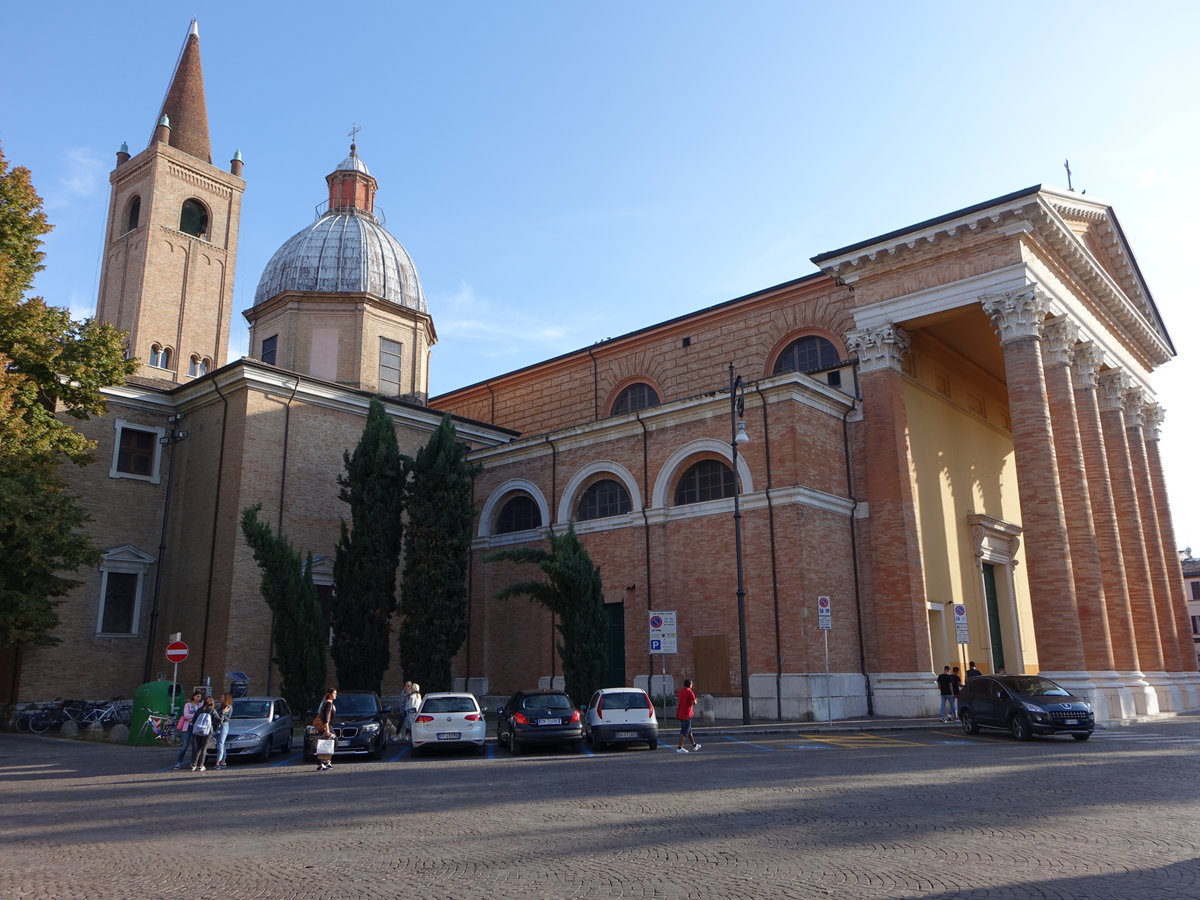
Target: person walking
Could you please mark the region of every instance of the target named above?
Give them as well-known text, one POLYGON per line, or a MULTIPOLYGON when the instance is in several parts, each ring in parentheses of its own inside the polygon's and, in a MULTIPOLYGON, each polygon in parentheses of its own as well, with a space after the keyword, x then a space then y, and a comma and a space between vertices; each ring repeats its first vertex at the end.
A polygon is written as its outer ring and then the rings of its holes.
POLYGON ((227 768, 226 757, 226 741, 229 733, 230 721, 232 715, 233 699, 229 693, 223 693, 216 706, 216 717, 218 721, 216 728, 216 758, 214 768, 220 770, 227 768))
MULTIPOLYGON (((317 735, 317 740, 332 740, 334 736, 331 729, 330 724, 335 711, 336 689, 328 689, 316 715, 311 723, 317 735)), ((317 772, 332 768, 332 751, 330 754, 317 754, 317 772)))
POLYGON ((195 691, 189 701, 185 703, 180 717, 176 724, 176 731, 182 735, 181 745, 175 769, 182 769, 191 747, 192 737, 191 727, 194 716, 202 704, 203 694, 199 691, 195 691))
POLYGON ((691 743, 692 751, 697 751, 701 749, 701 745, 697 742, 692 732, 692 726, 694 715, 694 709, 697 699, 692 687, 693 681, 687 677, 677 695, 678 702, 676 716, 680 724, 677 753, 688 753, 689 751, 683 747, 685 736, 691 743))
POLYGON ((947 713, 953 710, 954 701, 953 682, 950 665, 945 665, 942 674, 936 678, 940 696, 939 721, 943 723, 948 722, 947 713))
POLYGON ((950 715, 951 721, 957 721, 958 717, 957 706, 958 696, 963 687, 963 681, 960 675, 960 670, 958 666, 953 666, 951 675, 952 683, 952 697, 950 715))
POLYGON ((212 738, 215 725, 216 706, 213 698, 210 696, 204 699, 203 704, 196 712, 193 718, 191 726, 192 742, 194 748, 191 767, 192 772, 205 772, 205 756, 212 738))
POLYGON ((969 663, 969 667, 966 672, 966 680, 968 681, 983 674, 976 666, 976 662, 972 659, 969 663))

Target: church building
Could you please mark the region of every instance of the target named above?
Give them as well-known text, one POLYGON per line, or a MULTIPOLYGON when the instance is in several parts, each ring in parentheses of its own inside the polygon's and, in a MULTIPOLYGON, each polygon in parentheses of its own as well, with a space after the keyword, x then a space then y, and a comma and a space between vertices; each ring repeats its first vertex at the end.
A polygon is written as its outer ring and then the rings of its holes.
MULTIPOLYGON (((243 172, 239 153, 224 170, 211 162, 197 32, 192 26, 149 146, 116 156, 97 315, 125 330, 142 370, 109 392, 109 415, 84 424, 101 461, 68 477, 87 504, 104 561, 62 606, 61 648, 26 650, 11 666, 11 700, 124 693, 165 671, 166 635, 180 631, 193 649, 180 674, 185 685, 246 671, 256 694, 275 690, 270 613, 258 590, 260 575, 238 527, 242 508, 261 502, 263 519, 315 556, 313 572, 326 607, 337 602, 331 564, 345 505, 336 498, 343 453, 357 445, 371 396, 382 396, 404 453, 414 454, 447 412, 481 468, 470 570, 469 636, 454 666, 458 685, 492 696, 561 679, 551 615, 525 599, 494 600, 500 587, 532 571, 487 559, 496 548, 545 545, 545 532, 574 526, 602 574, 608 623, 608 681, 667 693, 688 676, 724 718, 790 719, 934 713, 936 670, 974 660, 984 672, 1040 672, 1093 699, 1100 722, 1197 707, 1200 684, 1158 445, 1162 416, 1151 382, 1175 351, 1112 208, 1078 193, 1036 185, 812 257, 812 273, 432 398, 427 389, 437 335, 412 259, 376 214, 377 184, 355 146, 327 177, 328 204, 269 261, 249 309, 250 357, 227 361, 243 172)), ((393 663, 384 692, 397 692, 404 675, 393 663)))

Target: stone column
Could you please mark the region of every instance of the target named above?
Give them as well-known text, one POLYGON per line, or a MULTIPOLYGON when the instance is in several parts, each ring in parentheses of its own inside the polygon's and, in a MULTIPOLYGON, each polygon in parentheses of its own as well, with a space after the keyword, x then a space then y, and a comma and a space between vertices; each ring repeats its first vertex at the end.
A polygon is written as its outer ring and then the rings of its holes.
POLYGON ((1088 488, 1088 479, 1069 367, 1071 357, 1079 332, 1078 326, 1062 315, 1045 321, 1043 348, 1047 392, 1063 499, 1084 655, 1088 671, 1114 671, 1114 662, 1097 539, 1088 488))
POLYGON ((1164 672, 1164 663, 1151 587, 1151 578, 1133 469, 1125 426, 1123 396, 1127 388, 1126 375, 1118 370, 1109 370, 1100 374, 1098 381, 1100 414, 1114 499, 1118 513, 1118 525, 1134 627, 1135 641, 1142 672, 1164 672))
POLYGON ((1043 671, 1081 673, 1085 668, 1070 549, 1042 360, 1041 324, 1046 312, 1044 295, 1034 287, 982 299, 982 305, 999 334, 1004 356, 1029 585, 1040 667, 1043 671))
POLYGON ((859 382, 862 399, 868 516, 860 543, 863 552, 868 595, 875 608, 875 655, 879 676, 876 686, 876 707, 881 714, 920 715, 931 694, 928 685, 933 666, 929 637, 923 562, 914 487, 901 362, 909 347, 909 335, 899 326, 889 324, 847 334, 847 347, 859 359, 859 382))

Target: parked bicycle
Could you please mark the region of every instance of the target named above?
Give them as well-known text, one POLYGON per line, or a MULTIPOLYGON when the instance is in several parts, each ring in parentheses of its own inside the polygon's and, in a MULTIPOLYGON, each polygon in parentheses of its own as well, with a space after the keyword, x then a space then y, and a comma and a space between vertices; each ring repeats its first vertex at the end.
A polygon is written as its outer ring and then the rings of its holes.
POLYGON ((119 723, 127 725, 131 722, 132 707, 128 702, 124 702, 122 698, 115 698, 105 705, 99 706, 94 706, 83 713, 82 717, 76 720, 82 727, 97 722, 106 727, 119 723))
POLYGON ((181 742, 181 736, 175 726, 175 718, 173 714, 167 714, 158 712, 142 707, 140 711, 146 713, 146 719, 141 727, 135 743, 139 744, 148 734, 152 734, 154 739, 169 746, 178 746, 181 742))

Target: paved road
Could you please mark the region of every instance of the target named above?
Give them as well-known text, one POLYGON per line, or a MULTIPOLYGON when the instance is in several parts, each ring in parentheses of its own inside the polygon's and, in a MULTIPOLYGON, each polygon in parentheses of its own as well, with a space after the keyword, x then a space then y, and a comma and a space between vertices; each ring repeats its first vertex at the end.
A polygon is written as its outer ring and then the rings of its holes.
POLYGON ((199 774, 173 771, 171 750, 88 744, 28 735, 0 735, 0 896, 8 898, 138 897, 717 898, 1200 898, 1200 719, 1188 718, 1098 734, 1086 744, 1059 737, 1021 745, 1002 733, 969 738, 954 729, 704 736, 702 752, 679 756, 668 747, 594 754, 538 752, 515 758, 490 744, 486 757, 443 755, 414 759, 396 748, 381 762, 348 761, 323 774, 293 758, 199 774))

